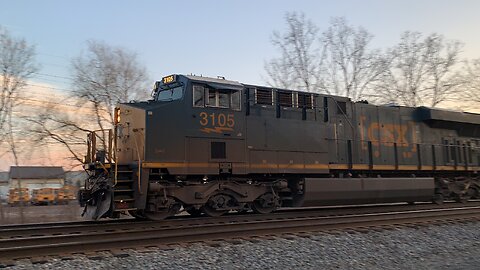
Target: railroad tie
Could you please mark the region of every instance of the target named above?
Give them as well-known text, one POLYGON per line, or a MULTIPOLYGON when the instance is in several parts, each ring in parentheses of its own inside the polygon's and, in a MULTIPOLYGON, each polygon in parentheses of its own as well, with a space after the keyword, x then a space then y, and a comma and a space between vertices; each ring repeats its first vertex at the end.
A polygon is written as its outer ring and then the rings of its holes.
POLYGON ((109 251, 113 257, 123 258, 125 257, 129 257, 130 255, 129 253, 124 251, 121 249, 112 249, 109 251))
POLYGON ((41 256, 37 256, 39 257, 32 257, 30 260, 32 264, 44 264, 48 262, 49 262, 49 258, 47 257, 41 256))
POLYGON ((103 257, 106 257, 101 254, 97 252, 88 252, 86 253, 85 254, 85 255, 88 259, 93 260, 101 260, 105 258, 103 257))
POLYGON ((1 261, 0 262, 0 268, 4 268, 11 267, 16 265, 15 262, 16 261, 10 260, 3 260, 1 261))

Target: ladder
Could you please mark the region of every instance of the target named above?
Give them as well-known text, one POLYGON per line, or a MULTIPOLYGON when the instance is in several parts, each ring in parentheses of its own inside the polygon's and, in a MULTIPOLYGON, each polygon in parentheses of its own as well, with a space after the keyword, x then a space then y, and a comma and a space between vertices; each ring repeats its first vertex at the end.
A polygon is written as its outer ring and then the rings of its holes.
MULTIPOLYGON (((126 211, 130 211, 137 210, 135 207, 134 186, 136 177, 134 174, 135 172, 127 165, 117 165, 117 179, 116 184, 113 189, 114 193, 114 199, 113 197, 114 205, 114 211, 119 212, 126 211)), ((111 171, 115 174, 114 170, 111 171)))

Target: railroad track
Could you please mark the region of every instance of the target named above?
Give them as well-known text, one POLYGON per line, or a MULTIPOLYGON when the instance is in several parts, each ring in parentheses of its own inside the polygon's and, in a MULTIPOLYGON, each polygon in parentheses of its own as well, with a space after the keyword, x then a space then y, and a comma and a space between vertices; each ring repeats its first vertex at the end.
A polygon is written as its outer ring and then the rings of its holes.
POLYGON ((470 205, 451 204, 441 207, 434 207, 430 205, 420 205, 413 207, 398 206, 388 207, 387 213, 383 207, 331 209, 313 209, 298 211, 286 211, 268 215, 234 215, 217 218, 180 218, 158 222, 133 222, 129 220, 123 220, 115 222, 97 222, 44 224, 17 226, 0 226, 0 260, 6 266, 13 260, 24 258, 37 259, 53 255, 81 253, 92 253, 100 251, 108 251, 115 254, 124 248, 160 247, 173 244, 255 237, 307 232, 355 229, 367 230, 373 227, 406 225, 444 221, 475 220, 480 218, 480 204, 470 205))
MULTIPOLYGON (((127 231, 135 228, 139 229, 148 227, 183 226, 197 225, 202 223, 223 222, 236 222, 248 219, 253 221, 257 220, 270 219, 292 218, 291 212, 294 212, 295 217, 310 217, 333 216, 352 214, 367 214, 396 211, 413 210, 441 209, 447 207, 461 207, 465 205, 457 203, 451 203, 446 206, 439 206, 430 204, 408 205, 387 205, 383 206, 375 205, 367 206, 363 205, 359 206, 301 208, 293 209, 289 207, 268 215, 234 214, 216 218, 193 218, 189 216, 180 216, 160 222, 150 221, 140 221, 133 219, 107 220, 97 221, 83 221, 29 224, 6 225, 0 226, 0 239, 37 237, 42 236, 68 234, 77 234, 93 232, 108 232, 114 230, 122 230, 127 231)), ((474 202, 470 206, 480 206, 480 202, 474 202)))

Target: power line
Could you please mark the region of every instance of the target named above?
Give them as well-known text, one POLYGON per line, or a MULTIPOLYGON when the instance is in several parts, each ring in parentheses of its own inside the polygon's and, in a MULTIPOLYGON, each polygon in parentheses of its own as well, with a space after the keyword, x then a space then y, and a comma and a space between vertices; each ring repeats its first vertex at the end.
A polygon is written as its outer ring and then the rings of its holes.
POLYGON ((33 73, 39 75, 44 76, 56 78, 66 79, 67 80, 72 81, 75 79, 71 77, 69 77, 61 76, 49 74, 37 72, 35 72, 33 73))
POLYGON ((82 106, 70 104, 65 103, 61 103, 52 101, 36 99, 28 98, 21 98, 21 101, 28 101, 37 102, 40 104, 27 104, 29 105, 36 106, 40 106, 46 104, 46 103, 49 104, 55 105, 72 107, 77 108, 83 108, 82 106))
POLYGON ((54 75, 43 73, 33 72, 34 76, 31 81, 36 81, 45 82, 49 84, 52 84, 52 82, 58 85, 60 84, 63 85, 73 84, 74 80, 73 78, 69 77, 54 75))
POLYGON ((26 98, 36 98, 41 100, 44 99, 48 101, 54 100, 62 102, 67 102, 69 98, 70 97, 67 97, 59 95, 47 95, 39 93, 35 93, 31 92, 27 94, 29 95, 21 95, 16 97, 16 99, 20 101, 26 98))
POLYGON ((42 62, 41 64, 43 67, 43 65, 56 67, 60 67, 66 69, 71 68, 65 65, 58 64, 46 62, 42 62))
MULTIPOLYGON (((75 90, 63 88, 42 85, 34 83, 29 83, 29 82, 24 85, 28 86, 40 88, 44 89, 57 90, 57 91, 78 94, 75 90)), ((68 104, 55 102, 46 100, 42 100, 34 99, 30 98, 20 97, 20 100, 26 100, 34 102, 46 103, 64 106, 68 106, 78 108, 84 108, 81 106, 74 105, 68 104)), ((63 79, 63 80, 74 81, 74 78, 71 77, 55 75, 46 73, 39 72, 35 72, 32 74, 54 78, 63 79)), ((28 95, 35 95, 38 97, 46 97, 40 93, 30 92, 29 91, 28 95)), ((59 98, 63 98, 63 100, 70 98, 74 98, 75 96, 56 96, 59 98)), ((48 93, 49 98, 56 95, 48 93)), ((44 78, 38 78, 36 79, 45 80, 49 80, 44 78)), ((59 82, 59 81, 52 80, 52 81, 59 82)), ((64 81, 60 83, 65 83, 64 81)))
POLYGON ((68 82, 55 79, 40 77, 34 76, 36 77, 32 77, 31 81, 34 82, 45 83, 59 85, 61 85, 72 84, 68 82))
POLYGON ((25 85, 33 86, 46 89, 50 89, 64 91, 71 92, 75 93, 75 91, 70 89, 61 88, 46 86, 35 84, 29 83, 25 83, 25 85))
POLYGON ((61 58, 63 59, 70 60, 71 58, 64 56, 63 56, 52 54, 41 52, 37 52, 37 54, 42 55, 49 56, 57 58, 61 58))

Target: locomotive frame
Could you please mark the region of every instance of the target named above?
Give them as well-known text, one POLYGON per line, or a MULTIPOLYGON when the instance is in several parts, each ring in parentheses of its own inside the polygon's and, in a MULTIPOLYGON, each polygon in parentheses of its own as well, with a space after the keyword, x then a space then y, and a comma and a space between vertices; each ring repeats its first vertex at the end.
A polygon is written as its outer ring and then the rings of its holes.
POLYGON ((218 216, 232 210, 268 213, 279 207, 371 203, 433 201, 441 204, 445 198, 463 201, 478 197, 480 185, 476 175, 480 165, 480 115, 419 107, 377 106, 362 102, 352 102, 349 98, 245 84, 218 78, 211 78, 188 75, 170 75, 155 83, 154 100, 119 104, 115 110, 115 126, 114 130, 93 132, 88 135, 88 148, 84 166, 90 176, 79 198, 89 218, 116 217, 124 211, 140 218, 161 219, 175 214, 183 209, 193 215, 218 216))

